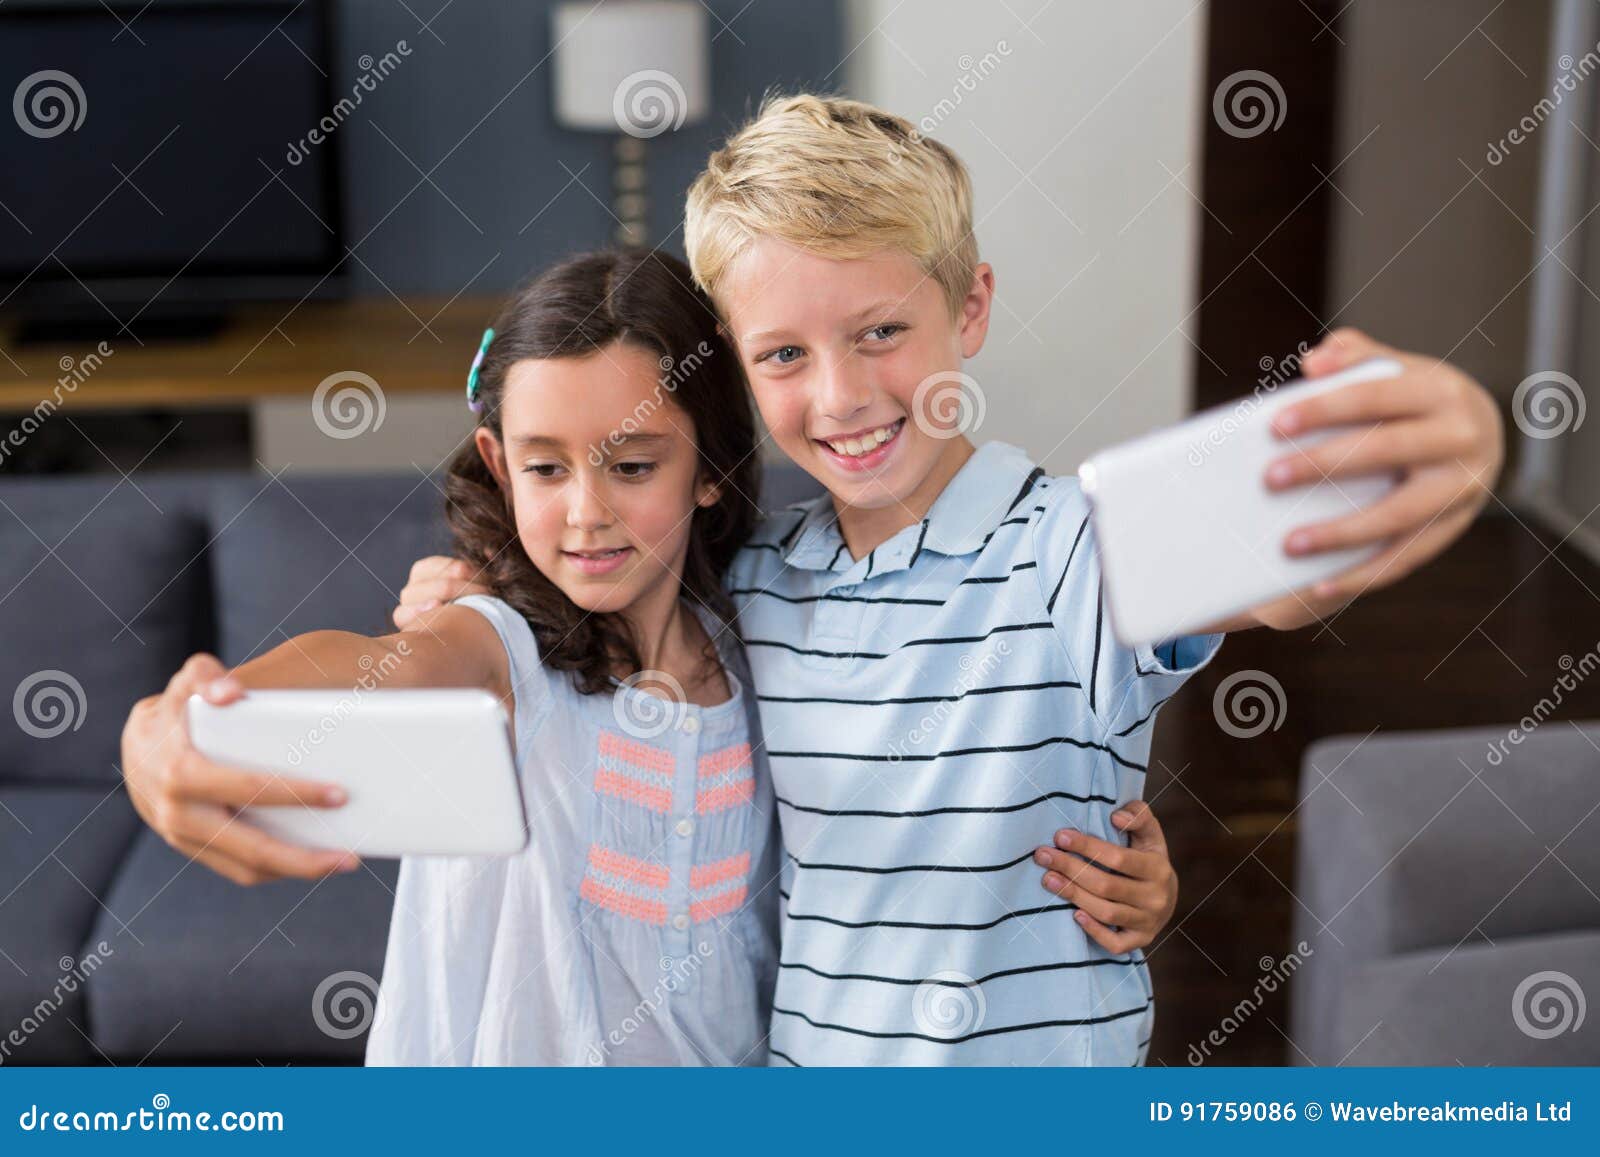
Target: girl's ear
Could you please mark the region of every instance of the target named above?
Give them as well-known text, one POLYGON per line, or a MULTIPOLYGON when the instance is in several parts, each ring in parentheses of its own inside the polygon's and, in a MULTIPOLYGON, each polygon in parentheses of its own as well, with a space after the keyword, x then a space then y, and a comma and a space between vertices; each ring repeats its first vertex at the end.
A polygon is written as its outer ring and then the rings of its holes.
POLYGON ((697 491, 696 505, 705 508, 713 507, 722 499, 722 485, 712 483, 702 475, 697 491))
POLYGON ((480 425, 474 431, 474 442, 480 457, 496 480, 503 493, 510 493, 509 476, 502 443, 492 430, 480 425))

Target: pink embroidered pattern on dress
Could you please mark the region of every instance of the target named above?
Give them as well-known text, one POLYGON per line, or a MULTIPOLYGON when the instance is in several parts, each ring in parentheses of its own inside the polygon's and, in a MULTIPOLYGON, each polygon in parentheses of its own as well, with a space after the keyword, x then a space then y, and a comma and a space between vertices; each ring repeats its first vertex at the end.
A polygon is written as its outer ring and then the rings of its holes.
POLYGON ((668 919, 665 892, 671 878, 667 866, 640 859, 596 844, 591 846, 588 856, 588 869, 580 886, 580 896, 594 905, 652 925, 664 925, 668 919))
POLYGON ((690 887, 693 894, 690 907, 690 919, 697 923, 710 920, 736 910, 746 899, 750 856, 748 850, 712 863, 693 866, 690 876, 690 887))
POLYGON ((703 815, 753 802, 754 779, 750 745, 746 742, 706 754, 698 761, 696 811, 703 815))
POLYGON ((608 731, 601 731, 599 741, 599 764, 594 783, 595 790, 661 813, 669 812, 672 808, 674 759, 670 751, 642 743, 608 731))

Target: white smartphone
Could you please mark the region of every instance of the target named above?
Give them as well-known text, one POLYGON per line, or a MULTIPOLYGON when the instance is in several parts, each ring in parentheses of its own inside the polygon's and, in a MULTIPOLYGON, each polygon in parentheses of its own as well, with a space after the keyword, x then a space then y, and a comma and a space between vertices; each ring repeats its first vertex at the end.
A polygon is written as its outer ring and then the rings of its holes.
POLYGON ((505 709, 492 694, 478 689, 311 690, 249 690, 241 700, 219 707, 193 695, 187 703, 191 741, 202 754, 217 762, 270 773, 337 784, 347 790, 347 802, 331 809, 290 804, 241 808, 240 817, 282 840, 311 848, 352 851, 364 856, 512 854, 527 846, 528 829, 505 709))
POLYGON ((1267 464, 1298 446, 1308 448, 1352 427, 1318 430, 1299 437, 1278 439, 1268 425, 1276 411, 1299 400, 1361 382, 1398 376, 1403 368, 1392 358, 1373 358, 1326 377, 1288 382, 1264 396, 1252 396, 1204 411, 1181 423, 1097 453, 1078 469, 1080 483, 1089 502, 1100 552, 1108 613, 1115 636, 1127 647, 1166 640, 1343 572, 1380 550, 1373 546, 1295 557, 1284 553, 1282 542, 1293 528, 1356 512, 1381 498, 1396 484, 1392 473, 1325 480, 1276 492, 1265 487, 1267 464))

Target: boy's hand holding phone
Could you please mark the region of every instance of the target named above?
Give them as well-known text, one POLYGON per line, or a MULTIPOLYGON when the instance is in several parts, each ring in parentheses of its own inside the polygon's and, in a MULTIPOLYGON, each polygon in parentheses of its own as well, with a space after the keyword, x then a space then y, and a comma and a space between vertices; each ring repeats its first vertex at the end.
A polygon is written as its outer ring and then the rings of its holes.
POLYGON ((1439 554, 1464 531, 1491 495, 1504 458, 1503 421, 1494 399, 1477 381, 1446 361, 1395 350, 1350 327, 1336 330, 1302 359, 1303 374, 1313 380, 1378 355, 1395 359, 1404 368, 1401 376, 1347 387, 1286 407, 1274 417, 1273 430, 1283 437, 1328 427, 1378 422, 1377 428, 1342 433, 1306 450, 1297 450, 1269 465, 1266 484, 1278 491, 1327 478, 1340 479, 1392 469, 1400 482, 1385 498, 1357 513, 1295 530, 1284 544, 1287 554, 1300 556, 1385 542, 1389 544, 1367 561, 1306 591, 1252 608, 1236 626, 1264 625, 1287 630, 1324 618, 1367 591, 1393 584, 1439 554))
POLYGON ((1079 469, 1080 484, 1092 506, 1110 622, 1119 641, 1129 647, 1262 625, 1287 630, 1323 619, 1371 587, 1390 585, 1432 558, 1462 533, 1490 495, 1504 453, 1500 411, 1483 387, 1447 363, 1394 351, 1353 330, 1340 330, 1301 360, 1305 377, 1098 452, 1079 469))

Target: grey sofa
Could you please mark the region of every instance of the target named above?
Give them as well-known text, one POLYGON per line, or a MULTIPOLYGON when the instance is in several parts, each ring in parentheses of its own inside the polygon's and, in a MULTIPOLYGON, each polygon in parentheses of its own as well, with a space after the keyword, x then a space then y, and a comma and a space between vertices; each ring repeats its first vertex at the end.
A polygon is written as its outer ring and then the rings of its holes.
MULTIPOLYGON (((244 889, 183 858, 145 827, 127 800, 118 768, 120 730, 134 701, 161 688, 187 655, 204 649, 237 663, 304 631, 332 627, 382 633, 411 559, 446 548, 439 476, 410 475, 313 477, 219 474, 0 479, 0 692, 11 707, 0 720, 0 1064, 360 1061, 366 1040, 349 1029, 381 968, 397 863, 373 860, 357 872, 314 883, 286 881, 244 889)), ((767 472, 768 507, 815 492, 806 476, 790 468, 767 472)))
POLYGON ((1600 1058, 1600 983, 1600 724, 1545 721, 1511 743, 1509 727, 1330 738, 1310 746, 1303 760, 1298 825, 1295 940, 1307 944, 1291 984, 1293 1061, 1321 1065, 1600 1065, 1600 1058))

